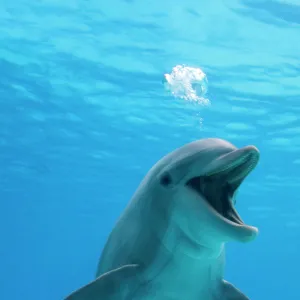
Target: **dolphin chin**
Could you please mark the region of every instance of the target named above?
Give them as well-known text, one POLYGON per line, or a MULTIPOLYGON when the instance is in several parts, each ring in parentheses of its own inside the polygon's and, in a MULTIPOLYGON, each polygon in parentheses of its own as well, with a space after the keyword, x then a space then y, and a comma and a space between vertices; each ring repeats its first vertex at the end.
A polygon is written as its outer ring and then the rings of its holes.
POLYGON ((219 157, 216 161, 212 163, 210 170, 203 175, 194 177, 190 179, 186 182, 186 186, 197 192, 200 196, 206 200, 216 214, 238 225, 245 225, 234 206, 235 204, 234 196, 237 190, 247 176, 257 165, 259 158, 259 152, 254 146, 247 146, 249 147, 242 148, 219 157))

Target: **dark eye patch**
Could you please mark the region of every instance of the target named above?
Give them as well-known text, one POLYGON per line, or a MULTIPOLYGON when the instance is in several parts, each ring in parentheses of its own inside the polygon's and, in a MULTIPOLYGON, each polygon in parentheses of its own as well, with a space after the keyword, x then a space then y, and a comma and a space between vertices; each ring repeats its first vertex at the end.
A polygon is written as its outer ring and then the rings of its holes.
POLYGON ((160 181, 161 185, 165 186, 166 187, 170 186, 172 183, 172 179, 170 175, 169 174, 165 174, 161 177, 160 181))

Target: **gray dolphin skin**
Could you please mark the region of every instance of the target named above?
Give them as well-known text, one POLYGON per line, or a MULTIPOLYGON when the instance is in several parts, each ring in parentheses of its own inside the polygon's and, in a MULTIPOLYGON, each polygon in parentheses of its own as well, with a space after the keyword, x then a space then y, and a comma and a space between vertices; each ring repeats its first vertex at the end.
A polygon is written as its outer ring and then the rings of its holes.
POLYGON ((69 295, 65 300, 245 300, 250 299, 233 285, 223 279, 224 268, 225 246, 228 241, 249 242, 257 236, 257 228, 244 224, 235 208, 235 193, 245 178, 257 165, 259 158, 259 151, 253 146, 247 146, 239 149, 223 139, 209 138, 189 143, 165 156, 153 166, 143 180, 114 227, 102 252, 95 280, 69 295))

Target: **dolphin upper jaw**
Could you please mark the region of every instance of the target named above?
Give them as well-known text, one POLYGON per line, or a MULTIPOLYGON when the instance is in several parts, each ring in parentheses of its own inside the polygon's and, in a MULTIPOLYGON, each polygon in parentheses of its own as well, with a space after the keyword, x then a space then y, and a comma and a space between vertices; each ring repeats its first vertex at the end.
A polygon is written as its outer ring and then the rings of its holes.
POLYGON ((258 162, 259 158, 259 152, 256 147, 252 146, 248 146, 225 154, 220 156, 212 161, 211 163, 207 165, 205 169, 201 172, 206 176, 210 176, 221 173, 228 172, 235 169, 240 166, 244 166, 243 170, 240 170, 239 174, 240 178, 235 177, 235 180, 239 179, 243 179, 254 169, 258 162))

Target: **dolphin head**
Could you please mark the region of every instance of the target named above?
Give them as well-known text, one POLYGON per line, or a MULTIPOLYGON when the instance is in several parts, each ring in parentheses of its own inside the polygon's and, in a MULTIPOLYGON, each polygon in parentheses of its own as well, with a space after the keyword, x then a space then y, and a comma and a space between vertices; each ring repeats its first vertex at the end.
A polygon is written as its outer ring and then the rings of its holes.
POLYGON ((243 242, 251 241, 255 238, 258 232, 257 228, 245 224, 235 209, 236 193, 242 182, 258 163, 259 153, 255 146, 247 146, 239 149, 225 140, 212 138, 194 141, 178 149, 161 159, 151 172, 151 178, 152 186, 156 186, 155 193, 159 195, 158 199, 168 201, 169 209, 169 218, 178 228, 192 239, 208 245, 218 242, 222 243, 233 240, 243 242))

